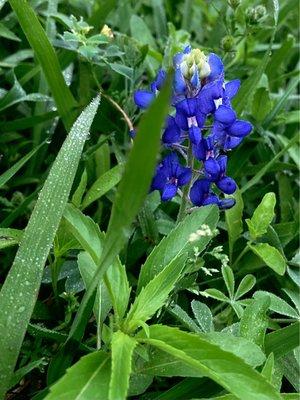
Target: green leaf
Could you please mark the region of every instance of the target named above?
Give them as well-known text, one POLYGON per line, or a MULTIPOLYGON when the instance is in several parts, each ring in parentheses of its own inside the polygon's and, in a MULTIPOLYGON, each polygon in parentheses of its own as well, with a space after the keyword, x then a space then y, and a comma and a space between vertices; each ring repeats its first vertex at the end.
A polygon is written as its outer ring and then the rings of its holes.
POLYGON ((9 228, 0 228, 0 249, 1 249, 15 245, 19 243, 23 234, 22 230, 13 229, 9 228))
POLYGON ((281 64, 287 60, 287 55, 289 54, 293 47, 295 43, 295 37, 290 34, 288 34, 286 38, 282 43, 281 47, 273 53, 273 54, 270 61, 267 66, 266 71, 266 73, 271 81, 273 79, 277 76, 280 69, 281 64))
POLYGON ((229 254, 231 259, 232 256, 234 245, 237 240, 240 236, 243 231, 243 224, 242 220, 244 205, 242 196, 240 191, 238 190, 234 193, 235 194, 227 197, 233 197, 236 202, 235 206, 225 212, 225 216, 226 224, 229 240, 229 254))
POLYGON ((176 305, 168 310, 169 313, 174 316, 179 321, 181 325, 185 327, 192 332, 200 332, 201 330, 199 327, 194 321, 187 313, 187 312, 182 309, 178 304, 174 304, 176 305))
POLYGON ((26 365, 18 369, 13 375, 10 382, 9 389, 13 388, 16 385, 21 381, 24 376, 36 368, 42 367, 47 363, 45 358, 40 358, 40 359, 33 361, 26 365))
POLYGON ((281 253, 275 248, 266 243, 260 243, 253 245, 249 245, 249 248, 258 256, 262 259, 267 266, 274 270, 277 274, 282 275, 284 275, 286 268, 286 262, 281 253))
POLYGON ((194 300, 191 303, 191 307, 198 324, 201 328, 203 332, 210 332, 214 330, 213 319, 212 313, 207 305, 201 302, 194 300))
POLYGON ((199 252, 203 251, 212 237, 207 236, 203 236, 195 242, 190 242, 189 239, 191 234, 201 227, 201 225, 206 224, 213 230, 214 230, 217 224, 219 215, 217 207, 213 206, 207 206, 195 211, 192 214, 188 216, 172 230, 168 236, 162 239, 160 243, 156 246, 148 257, 140 272, 138 284, 138 292, 144 286, 156 275, 175 257, 179 254, 184 252, 193 255, 195 246, 197 247, 199 252))
POLYGON ((234 294, 234 290, 235 282, 234 275, 232 270, 228 265, 227 267, 223 266, 222 267, 222 275, 228 291, 230 299, 231 298, 233 298, 234 294))
POLYGON ((27 1, 21 0, 8 0, 17 17, 24 33, 25 34, 30 45, 34 51, 40 63, 56 104, 59 113, 67 129, 69 129, 74 121, 75 117, 73 109, 77 106, 77 104, 66 83, 62 74, 58 59, 54 50, 50 42, 35 13, 27 1))
POLYGON ((90 303, 89 299, 93 296, 98 283, 118 255, 130 234, 130 226, 138 212, 148 192, 155 167, 157 154, 160 146, 160 141, 161 129, 165 120, 169 107, 170 94, 171 88, 171 76, 169 76, 165 86, 142 118, 134 144, 125 167, 126 168, 116 194, 100 261, 91 285, 88 289, 83 298, 69 334, 70 338, 81 324, 88 312, 90 303))
POLYGON ((256 282, 256 278, 253 275, 249 274, 245 276, 240 283, 236 291, 234 298, 237 300, 250 291, 254 286, 256 282))
POLYGON ((255 292, 254 297, 255 298, 260 299, 258 298, 268 297, 270 300, 270 304, 269 309, 277 313, 293 318, 299 318, 299 315, 295 309, 282 299, 274 294, 266 291, 259 291, 255 292))
POLYGON ((139 326, 141 321, 146 322, 158 309, 162 307, 168 296, 178 280, 184 267, 187 256, 185 253, 172 260, 168 266, 157 275, 144 287, 136 298, 130 309, 125 322, 126 329, 129 331, 133 331, 139 326))
POLYGON ((59 153, 50 171, 26 228, 13 264, 2 287, 0 294, 0 307, 3 311, 0 316, 0 353, 4 355, 0 361, 0 374, 2 378, 0 384, 0 397, 3 395, 9 383, 35 302, 40 285, 44 266, 62 216, 72 185, 86 138, 99 104, 98 96, 82 113, 74 124, 59 153))
POLYGON ((268 320, 266 314, 270 304, 270 299, 267 297, 263 297, 265 298, 256 299, 251 302, 245 309, 240 322, 240 334, 244 337, 255 343, 260 346, 263 346, 266 330, 268 326, 268 320))
POLYGON ((270 111, 272 106, 272 103, 270 99, 269 92, 265 87, 261 87, 256 90, 253 100, 252 107, 252 113, 256 120, 259 122, 263 121, 266 116, 270 111))
POLYGON ((254 400, 258 399, 270 400, 281 399, 281 397, 276 391, 274 387, 261 375, 253 369, 241 359, 232 353, 223 350, 218 346, 197 335, 180 331, 178 329, 165 326, 154 325, 149 328, 150 338, 141 340, 166 352, 195 368, 202 374, 213 380, 240 399, 245 400, 254 400))
POLYGON ((132 366, 132 357, 134 349, 138 342, 133 338, 120 331, 113 333, 111 346, 112 356, 111 378, 109 388, 109 400, 126 400, 129 386, 129 380, 131 372, 132 366))
POLYGON ((269 225, 273 219, 275 214, 274 210, 276 203, 276 198, 274 192, 269 193, 265 194, 261 202, 255 210, 251 219, 252 220, 246 219, 246 222, 248 226, 251 237, 254 239, 261 236, 266 233, 269 225))
POLYGON ((102 351, 98 351, 83 357, 75 364, 67 370, 66 374, 56 383, 50 388, 50 393, 46 396, 45 400, 108 400, 108 396, 110 376, 111 372, 110 368, 110 359, 108 355, 102 351))
POLYGON ((2 174, 0 176, 0 188, 6 184, 26 163, 44 144, 45 146, 45 142, 35 148, 23 157, 18 161, 8 170, 2 174))
POLYGON ((99 199, 110 190, 118 184, 121 178, 124 167, 121 163, 103 174, 96 180, 88 191, 83 200, 81 209, 84 209, 90 205, 90 204, 99 199))
MULTIPOLYGON (((88 275, 87 278, 86 283, 91 283, 93 276, 95 273, 101 257, 105 235, 100 231, 98 226, 90 217, 86 216, 79 210, 70 204, 68 204, 65 210, 64 217, 67 221, 69 229, 81 245, 83 249, 89 253, 93 260, 88 260, 87 256, 83 254, 79 255, 82 262, 81 274, 88 275), (88 265, 90 269, 88 271, 86 265, 88 265)), ((121 264, 119 259, 115 258, 113 261, 111 266, 106 273, 105 284, 109 292, 117 318, 120 319, 124 316, 128 304, 130 292, 129 284, 127 279, 125 267, 121 264)), ((96 298, 96 304, 99 302, 96 298)), ((104 291, 102 295, 106 295, 104 291)))
POLYGON ((7 39, 19 42, 21 41, 15 34, 14 32, 9 29, 2 23, 0 23, 0 37, 3 37, 7 39))
POLYGON ((205 297, 208 297, 213 298, 220 301, 225 302, 229 302, 229 298, 219 290, 218 289, 210 288, 202 292, 199 293, 205 297))
POLYGON ((86 189, 87 183, 88 178, 86 169, 85 168, 81 176, 80 182, 77 188, 72 197, 72 201, 71 201, 76 207, 80 207, 84 193, 86 189))
POLYGON ((267 335, 265 339, 265 350, 266 354, 274 353, 275 358, 278 358, 288 353, 299 345, 299 329, 300 325, 299 321, 284 328, 275 331, 267 335))
POLYGON ((142 18, 136 15, 132 15, 130 22, 131 35, 137 40, 141 43, 145 45, 147 44, 154 49, 156 49, 157 48, 155 40, 151 32, 146 24, 142 18))

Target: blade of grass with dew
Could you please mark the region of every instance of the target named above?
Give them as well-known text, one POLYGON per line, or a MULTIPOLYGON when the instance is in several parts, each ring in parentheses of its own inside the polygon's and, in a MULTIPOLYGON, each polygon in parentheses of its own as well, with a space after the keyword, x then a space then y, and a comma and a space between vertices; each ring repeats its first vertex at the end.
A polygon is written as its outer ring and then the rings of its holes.
POLYGON ((41 147, 46 143, 44 142, 38 146, 31 151, 18 161, 10 168, 1 175, 0 176, 0 188, 6 184, 22 167, 41 147))
POLYGON ((39 61, 56 104, 59 113, 67 130, 70 129, 75 119, 74 108, 78 105, 67 85, 63 77, 57 56, 50 42, 34 11, 26 0, 8 0, 17 17, 23 31, 26 36, 28 41, 39 61))
POLYGON ((0 317, 0 399, 3 398, 10 381, 34 306, 40 285, 44 266, 56 232, 66 205, 84 145, 99 104, 100 98, 96 97, 77 119, 63 145, 51 169, 48 177, 42 189, 21 241, 20 246, 11 269, 2 287, 0 294, 0 307, 2 311, 0 317))
POLYGON ((91 310, 88 309, 89 301, 95 290, 99 281, 119 253, 126 241, 130 232, 130 226, 138 212, 148 192, 155 167, 157 155, 159 150, 161 129, 165 120, 169 107, 169 103, 171 91, 171 83, 172 77, 170 73, 165 86, 143 117, 139 126, 138 133, 126 165, 124 174, 118 188, 113 206, 102 254, 100 262, 91 284, 84 296, 71 328, 69 335, 69 340, 73 339, 77 339, 77 332, 81 326, 81 322, 91 310))

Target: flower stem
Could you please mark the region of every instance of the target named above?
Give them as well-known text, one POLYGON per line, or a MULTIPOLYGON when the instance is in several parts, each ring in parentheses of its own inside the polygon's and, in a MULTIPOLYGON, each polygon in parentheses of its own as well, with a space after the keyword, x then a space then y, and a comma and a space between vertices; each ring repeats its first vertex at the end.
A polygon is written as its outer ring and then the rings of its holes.
MULTIPOLYGON (((192 179, 191 180, 185 187, 184 186, 182 200, 178 214, 177 219, 177 224, 182 221, 185 216, 188 203, 188 196, 191 185, 192 179)), ((193 171, 194 157, 193 159, 192 147, 190 143, 188 150, 187 166, 191 168, 193 171)))

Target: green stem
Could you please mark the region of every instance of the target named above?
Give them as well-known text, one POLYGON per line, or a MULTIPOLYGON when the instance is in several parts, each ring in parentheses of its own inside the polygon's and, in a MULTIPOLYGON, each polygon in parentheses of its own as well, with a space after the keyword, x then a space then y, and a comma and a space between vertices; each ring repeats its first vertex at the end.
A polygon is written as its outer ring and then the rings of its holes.
POLYGON ((250 243, 249 241, 243 250, 239 255, 235 261, 232 266, 232 269, 234 269, 244 255, 248 252, 250 248, 251 242, 250 243))
MULTIPOLYGON (((177 221, 177 223, 181 222, 185 216, 188 203, 188 196, 191 185, 192 179, 191 179, 190 183, 185 186, 183 192, 182 200, 178 214, 177 221)), ((193 146, 189 145, 188 152, 187 166, 191 168, 193 171, 193 162, 194 160, 192 152, 192 147, 193 146)))

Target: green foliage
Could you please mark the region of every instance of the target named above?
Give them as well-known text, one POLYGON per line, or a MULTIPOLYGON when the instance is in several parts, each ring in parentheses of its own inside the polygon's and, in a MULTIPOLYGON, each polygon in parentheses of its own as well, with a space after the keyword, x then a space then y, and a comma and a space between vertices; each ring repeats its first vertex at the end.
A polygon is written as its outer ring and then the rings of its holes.
MULTIPOLYGON (((0 0, 0 131, 1 164, 0 183, 0 308, 0 398, 103 400, 148 399, 171 400, 194 399, 295 399, 299 397, 299 264, 299 121, 298 0, 266 0, 260 3, 246 0, 211 1, 169 0, 92 0, 50 1, 0 0), (161 145, 161 136, 170 102, 171 71, 166 85, 142 117, 134 105, 133 94, 136 89, 147 89, 161 66, 168 72, 174 55, 190 43, 195 48, 220 56, 224 64, 226 82, 236 79, 241 81, 240 91, 232 100, 238 119, 247 119, 254 125, 251 134, 229 154, 226 174, 234 179, 239 189, 228 197, 236 199, 235 207, 224 211, 215 206, 191 207, 185 190, 168 202, 161 202, 158 191, 149 192, 153 171, 163 156, 175 149, 161 145), (73 125, 75 118, 92 98, 96 98, 73 125), (100 112, 96 114, 99 92, 102 98, 100 112), (70 133, 63 145, 65 128, 70 133)), ((209 116, 202 131, 204 137, 212 131, 209 116)), ((184 140, 176 145, 176 152, 186 151, 184 140)), ((192 168, 201 169, 203 163, 197 161, 192 168)))

